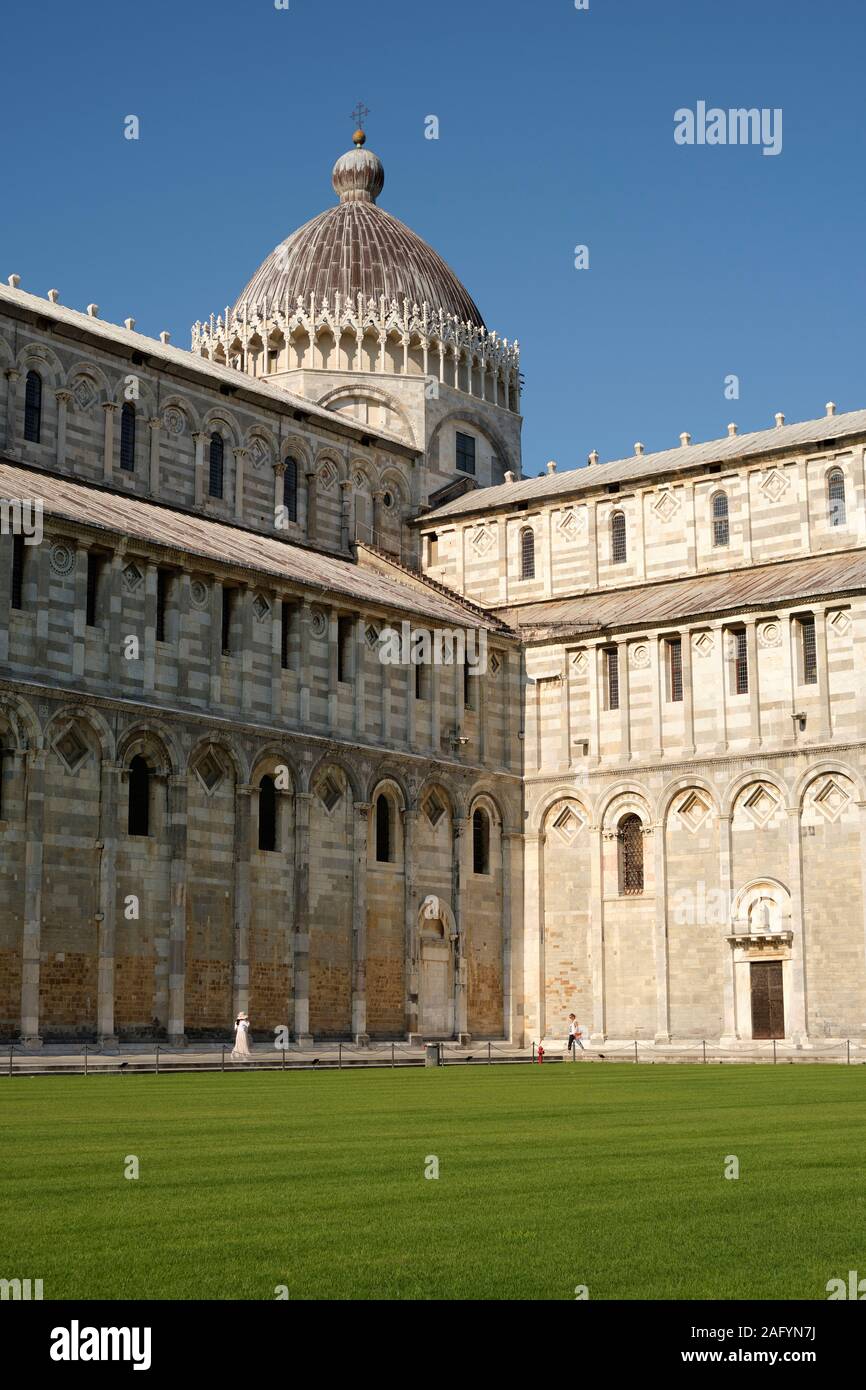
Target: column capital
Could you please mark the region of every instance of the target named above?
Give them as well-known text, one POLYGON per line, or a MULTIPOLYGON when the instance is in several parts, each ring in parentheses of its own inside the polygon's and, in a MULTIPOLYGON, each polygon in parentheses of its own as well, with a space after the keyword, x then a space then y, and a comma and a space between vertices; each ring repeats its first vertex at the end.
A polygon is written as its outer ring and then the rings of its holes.
POLYGON ((159 430, 163 424, 162 417, 156 416, 147 420, 148 427, 153 431, 159 430))
POLYGON ((65 388, 57 388, 54 393, 56 401, 60 404, 66 404, 68 405, 73 398, 73 395, 71 391, 65 388))
POLYGON ((21 379, 21 372, 15 368, 8 368, 5 372, 6 379, 14 383, 21 379))
POLYGON ((115 412, 120 408, 117 403, 112 401, 102 402, 102 408, 107 414, 115 412))
POLYGON ((272 465, 274 473, 278 477, 283 477, 286 471, 286 465, 285 461, 277 461, 272 465))

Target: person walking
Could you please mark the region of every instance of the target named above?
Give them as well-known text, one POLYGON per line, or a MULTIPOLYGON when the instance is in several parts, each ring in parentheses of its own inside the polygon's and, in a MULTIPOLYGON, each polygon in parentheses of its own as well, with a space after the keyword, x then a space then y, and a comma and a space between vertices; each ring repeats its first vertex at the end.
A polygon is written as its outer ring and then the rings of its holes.
POLYGON ((575 1015, 572 1013, 568 1015, 569 1021, 568 1053, 574 1057, 576 1047, 580 1047, 581 1051, 586 1051, 581 1039, 582 1035, 575 1015))
POLYGON ((252 1061, 252 1056, 249 1041, 249 1021, 248 1016, 244 1011, 237 1015, 235 1030, 235 1044, 231 1054, 231 1061, 252 1061))

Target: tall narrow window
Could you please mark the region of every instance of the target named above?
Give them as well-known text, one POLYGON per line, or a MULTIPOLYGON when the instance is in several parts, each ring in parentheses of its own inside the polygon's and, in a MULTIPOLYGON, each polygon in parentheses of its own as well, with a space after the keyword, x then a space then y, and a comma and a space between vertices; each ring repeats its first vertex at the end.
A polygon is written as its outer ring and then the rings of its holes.
POLYGON ((644 889, 643 832, 640 818, 634 814, 624 816, 619 825, 618 834, 620 893, 624 895, 640 895, 644 889))
POLYGON ((350 680, 353 674, 352 655, 352 640, 355 627, 355 620, 351 617, 339 617, 338 622, 338 648, 337 652, 338 662, 337 679, 341 682, 346 682, 350 680))
POLYGON ((458 431, 456 435, 456 470, 472 475, 476 473, 476 443, 475 438, 458 431))
POLYGON ((388 796, 383 793, 376 798, 376 824, 375 828, 376 840, 376 862, 392 862, 392 808, 388 796))
POLYGON ((801 642, 803 683, 813 685, 818 683, 815 626, 814 616, 806 615, 799 619, 801 642))
POLYGON ((292 627, 295 605, 284 598, 281 605, 281 668, 285 670, 290 668, 290 658, 292 627))
POLYGON ((283 476, 283 504, 286 515, 286 519, 292 522, 298 522, 298 471, 296 459, 289 457, 285 461, 285 470, 283 476))
POLYGON ((97 552, 90 550, 87 556, 86 616, 86 625, 92 627, 97 625, 99 617, 100 582, 105 562, 105 557, 97 552))
POLYGON ((749 685, 747 636, 745 629, 738 629, 733 633, 735 644, 735 682, 734 686, 736 695, 748 693, 749 685))
POLYGON ((11 590, 10 602, 12 609, 23 609, 23 596, 25 557, 25 544, 23 535, 16 532, 13 536, 12 559, 11 590))
POLYGON ((617 647, 610 647, 605 650, 607 707, 610 711, 619 709, 619 672, 618 651, 617 647))
POLYGON ((477 874, 489 874, 490 870, 489 856, 490 840, 490 830, 489 817, 486 811, 479 808, 473 814, 473 872, 477 874))
POLYGON ((166 642, 167 616, 171 577, 171 572, 161 566, 157 571, 156 639, 159 642, 166 642))
POLYGON ((121 414, 120 463, 121 470, 133 472, 135 467, 136 415, 135 406, 130 402, 126 402, 123 406, 121 414))
POLYGON ((672 638, 667 641, 668 673, 668 698, 670 702, 681 702, 683 698, 682 659, 682 643, 680 638, 672 638))
POLYGON ((729 544, 729 505, 727 495, 722 492, 714 494, 712 502, 713 532, 713 547, 718 548, 726 548, 729 544))
POLYGON ((41 433, 42 405, 42 379, 38 372, 31 370, 26 374, 25 395, 24 435, 25 440, 36 443, 40 443, 41 433))
POLYGON ((535 577, 535 540, 533 528, 527 527, 520 532, 520 569, 521 579, 531 579, 535 577))
POLYGON ((261 780, 259 787, 258 826, 258 846, 260 851, 275 851, 277 847, 277 803, 275 783, 273 777, 266 775, 261 780))
POLYGON ((232 623, 235 595, 235 590, 223 585, 222 592, 221 636, 222 648, 222 654, 227 656, 232 654, 232 623))
POLYGON ((846 503, 844 475, 840 469, 834 469, 829 473, 827 481, 828 499, 828 519, 831 527, 837 527, 846 525, 846 503))
POLYGON ((615 564, 625 564, 627 559, 626 523, 624 514, 620 512, 614 512, 611 517, 610 524, 611 562, 615 564))
POLYGON ((128 833, 132 836, 148 836, 150 832, 149 823, 151 770, 146 760, 138 754, 131 761, 128 776, 128 833))
POLYGON ((209 496, 216 498, 223 498, 224 492, 224 441, 218 431, 211 434, 209 454, 209 496))

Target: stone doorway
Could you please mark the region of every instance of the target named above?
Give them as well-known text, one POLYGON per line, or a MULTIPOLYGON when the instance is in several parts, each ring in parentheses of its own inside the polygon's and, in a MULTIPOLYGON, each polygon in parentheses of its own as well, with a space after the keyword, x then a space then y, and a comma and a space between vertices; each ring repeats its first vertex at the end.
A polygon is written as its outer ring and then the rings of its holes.
POLYGON ((784 1010, 783 965, 781 960, 751 961, 750 966, 752 1037, 757 1040, 784 1039, 785 1035, 784 1010))
POLYGON ((419 1031, 424 1039, 442 1039, 455 1037, 455 1003, 453 914, 441 900, 430 896, 422 905, 419 924, 420 934, 419 1031))

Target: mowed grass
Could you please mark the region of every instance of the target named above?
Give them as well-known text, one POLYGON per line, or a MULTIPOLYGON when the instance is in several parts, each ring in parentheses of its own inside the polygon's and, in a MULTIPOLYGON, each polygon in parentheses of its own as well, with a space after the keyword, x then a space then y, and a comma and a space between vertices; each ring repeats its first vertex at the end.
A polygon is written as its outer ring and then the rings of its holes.
POLYGON ((0 1277, 43 1278, 45 1298, 271 1299, 283 1284, 292 1299, 573 1299, 576 1285, 587 1284, 591 1299, 826 1298, 826 1280, 866 1266, 863 1154, 866 1149, 866 1067, 563 1066, 418 1070, 0 1079, 0 1277), (140 1160, 139 1180, 123 1178, 128 1154, 140 1160), (740 1160, 739 1180, 723 1178, 728 1154, 740 1160), (439 1180, 423 1177, 429 1155, 439 1158, 439 1180))

